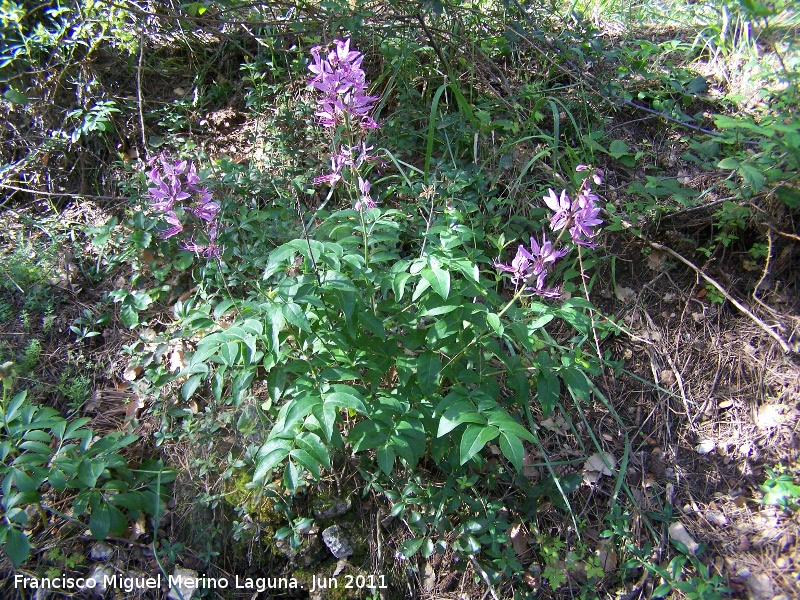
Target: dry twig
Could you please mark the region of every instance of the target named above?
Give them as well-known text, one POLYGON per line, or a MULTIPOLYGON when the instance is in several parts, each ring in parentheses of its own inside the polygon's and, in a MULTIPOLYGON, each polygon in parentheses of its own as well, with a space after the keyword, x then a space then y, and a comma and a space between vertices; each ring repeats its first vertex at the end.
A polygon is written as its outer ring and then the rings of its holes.
POLYGON ((740 302, 731 295, 722 285, 712 278, 704 273, 700 268, 690 261, 670 248, 659 243, 644 239, 650 246, 656 249, 667 253, 692 269, 707 282, 717 289, 720 293, 738 309, 752 320, 771 337, 777 341, 785 354, 791 354, 796 352, 783 338, 740 302))

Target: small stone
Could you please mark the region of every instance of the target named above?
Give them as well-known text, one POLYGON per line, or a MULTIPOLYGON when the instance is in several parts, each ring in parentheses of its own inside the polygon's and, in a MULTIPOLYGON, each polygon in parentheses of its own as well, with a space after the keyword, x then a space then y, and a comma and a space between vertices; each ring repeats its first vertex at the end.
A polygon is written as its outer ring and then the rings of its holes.
POLYGON ((703 440, 695 446, 695 451, 699 454, 706 455, 714 451, 716 447, 716 442, 712 440, 703 440))
POLYGON ((89 558, 95 561, 105 562, 110 560, 114 553, 114 549, 104 542, 100 541, 92 546, 89 553, 89 558))
POLYGON ((728 521, 724 514, 718 511, 708 510, 705 514, 706 519, 713 525, 720 527, 727 525, 728 521))
POLYGON ((172 581, 176 584, 171 587, 167 596, 167 600, 191 600, 196 588, 198 572, 193 570, 183 568, 176 566, 172 575, 172 581))
POLYGON ((38 505, 34 504, 30 504, 24 509, 28 519, 27 528, 31 530, 35 529, 40 519, 40 515, 38 505))
POLYGON ((93 580, 94 586, 92 587, 86 586, 92 595, 102 598, 107 590, 106 585, 106 580, 111 578, 114 574, 114 571, 110 565, 106 564, 97 564, 91 572, 88 578, 89 580, 93 580))
POLYGON ((313 511, 316 518, 321 519, 330 519, 342 516, 348 512, 351 508, 351 503, 349 499, 343 500, 335 497, 333 500, 325 502, 318 500, 314 502, 314 507, 313 511))
POLYGON ((350 541, 346 538, 341 530, 337 525, 333 525, 322 532, 323 541, 333 555, 337 558, 345 558, 354 554, 350 541))
POLYGON ((770 600, 774 594, 774 586, 772 581, 766 573, 753 574, 746 582, 746 584, 751 600, 770 600))

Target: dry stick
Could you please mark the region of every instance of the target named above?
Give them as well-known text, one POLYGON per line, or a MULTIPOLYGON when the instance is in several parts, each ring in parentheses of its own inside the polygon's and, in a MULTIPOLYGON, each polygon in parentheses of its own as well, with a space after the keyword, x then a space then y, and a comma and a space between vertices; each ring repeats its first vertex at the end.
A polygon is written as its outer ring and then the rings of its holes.
POLYGON ((143 158, 147 159, 146 150, 147 149, 145 127, 143 112, 142 88, 141 81, 144 49, 145 37, 145 29, 143 23, 140 35, 138 62, 137 71, 137 96, 138 110, 141 132, 141 141, 142 143, 141 154, 143 158))
POLYGON ((730 295, 726 289, 714 279, 707 275, 698 267, 690 261, 670 248, 661 244, 645 239, 648 244, 655 249, 663 251, 669 254, 692 269, 707 282, 713 286, 729 301, 737 308, 751 319, 770 336, 778 342, 785 354, 790 354, 795 352, 786 341, 740 302, 730 295))
POLYGON ((765 265, 761 277, 755 286, 751 295, 754 300, 763 307, 771 312, 775 312, 763 302, 758 296, 758 289, 764 281, 769 271, 770 262, 772 257, 773 248, 772 229, 767 229, 768 251, 766 258, 765 265))
MULTIPOLYGON (((668 352, 662 353, 670 367, 675 377, 678 384, 681 398, 683 402, 687 418, 689 419, 690 429, 695 431, 694 421, 695 419, 692 415, 689 406, 689 402, 685 390, 681 374, 668 352)), ((659 374, 655 372, 655 368, 651 348, 647 348, 651 361, 651 367, 654 371, 654 377, 656 377, 656 382, 660 380, 659 374)), ((648 313, 644 310, 644 315, 653 331, 656 331, 656 325, 648 313)))
POLYGON ((0 188, 7 189, 32 194, 53 197, 64 197, 86 199, 116 200, 120 200, 120 198, 115 196, 95 195, 72 193, 63 193, 42 191, 19 187, 2 183, 0 183, 0 188))
POLYGON ((489 577, 485 570, 481 566, 473 556, 470 556, 469 560, 473 566, 480 575, 486 584, 488 588, 488 592, 490 592, 494 600, 499 600, 489 577))

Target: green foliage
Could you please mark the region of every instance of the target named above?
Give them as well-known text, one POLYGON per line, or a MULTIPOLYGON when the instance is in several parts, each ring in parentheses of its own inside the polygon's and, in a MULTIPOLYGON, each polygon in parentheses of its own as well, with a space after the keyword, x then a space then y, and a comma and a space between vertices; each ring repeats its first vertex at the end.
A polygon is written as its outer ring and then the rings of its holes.
POLYGON ((38 366, 42 350, 41 341, 33 337, 28 343, 24 349, 23 357, 20 363, 20 369, 24 372, 32 373, 38 366))
POLYGON ((774 469, 766 468, 768 477, 763 485, 758 487, 765 493, 761 500, 762 504, 778 506, 783 509, 789 509, 795 511, 800 507, 800 477, 797 469, 789 469, 782 465, 778 465, 774 469))
POLYGON ((0 462, 0 488, 3 492, 0 504, 0 544, 16 567, 27 559, 32 547, 24 530, 29 522, 29 507, 36 508, 44 521, 47 512, 61 518, 68 518, 55 508, 54 498, 68 491, 72 499, 72 520, 88 514, 88 527, 95 539, 103 540, 109 533, 121 535, 128 526, 128 515, 135 520, 141 512, 156 514, 166 490, 163 486, 174 479, 174 474, 164 468, 160 461, 146 461, 136 468, 130 466, 120 451, 137 440, 138 436, 113 433, 97 438, 86 426, 90 419, 83 417, 68 422, 54 408, 37 406, 29 401, 25 390, 11 397, 5 387, 0 408, 0 462), (56 496, 42 494, 41 487, 47 481, 56 496))
POLYGON ((97 336, 101 335, 101 329, 110 322, 112 316, 108 313, 104 313, 96 315, 88 308, 84 310, 82 316, 75 319, 74 324, 70 326, 70 330, 76 335, 76 341, 79 343, 86 339, 90 339, 97 336))

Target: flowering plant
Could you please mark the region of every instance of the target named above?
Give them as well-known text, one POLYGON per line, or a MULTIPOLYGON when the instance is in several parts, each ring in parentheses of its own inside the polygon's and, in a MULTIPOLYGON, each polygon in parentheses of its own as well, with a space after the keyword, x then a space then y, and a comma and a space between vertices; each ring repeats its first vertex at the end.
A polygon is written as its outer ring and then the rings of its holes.
POLYGON ((596 206, 597 196, 592 189, 591 183, 602 184, 602 172, 585 165, 578 165, 576 172, 589 171, 591 176, 583 180, 574 200, 570 200, 565 189, 558 196, 552 188, 544 198, 545 205, 554 212, 549 220, 551 232, 559 234, 554 242, 549 241, 546 233, 542 233, 542 244, 530 237, 530 251, 522 244, 518 247, 516 256, 509 265, 495 260, 494 265, 498 270, 511 274, 511 280, 521 295, 525 291, 545 297, 559 297, 561 293, 558 287, 545 287, 545 280, 556 261, 570 253, 568 248, 556 248, 566 232, 569 232, 570 240, 574 245, 593 248, 597 246, 594 240, 597 232, 593 229, 602 224, 603 220, 599 218, 600 208, 596 206))
POLYGON ((218 258, 222 249, 217 243, 219 203, 213 200, 211 192, 206 188, 201 186, 195 165, 188 160, 173 160, 168 153, 163 153, 149 160, 147 176, 150 186, 147 193, 151 200, 150 207, 155 213, 163 217, 167 226, 160 231, 161 238, 167 239, 177 235, 184 231, 184 224, 192 221, 191 226, 194 230, 202 232, 206 240, 205 244, 198 243, 192 235, 180 245, 185 249, 209 257, 218 258))
POLYGON ((350 49, 351 39, 343 40, 334 40, 332 49, 322 56, 323 48, 318 46, 311 49, 312 61, 307 68, 315 75, 308 83, 321 94, 317 101, 318 107, 316 114, 319 124, 326 128, 333 128, 339 125, 343 126, 350 143, 346 145, 340 144, 330 157, 331 172, 314 178, 314 184, 328 183, 332 187, 341 181, 348 183, 351 190, 357 187, 358 195, 353 207, 359 211, 375 208, 378 202, 370 195, 371 183, 358 172, 366 162, 379 161, 376 156, 369 154, 374 146, 367 146, 363 139, 354 145, 355 136, 363 136, 365 131, 380 128, 379 124, 369 114, 379 97, 368 95, 366 89, 366 76, 361 67, 364 56, 360 53, 350 49), (351 177, 349 182, 343 177, 343 173, 349 169, 354 173, 357 186, 351 177))

